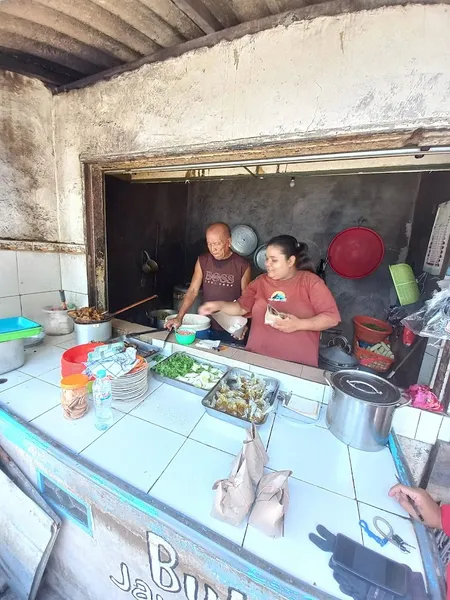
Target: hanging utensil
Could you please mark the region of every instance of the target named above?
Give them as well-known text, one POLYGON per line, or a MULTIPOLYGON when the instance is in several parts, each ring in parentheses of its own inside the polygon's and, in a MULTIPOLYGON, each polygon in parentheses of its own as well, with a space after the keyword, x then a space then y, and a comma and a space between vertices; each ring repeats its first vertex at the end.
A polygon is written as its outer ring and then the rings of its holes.
POLYGON ((142 270, 144 274, 149 274, 156 273, 158 270, 158 266, 157 262, 150 258, 150 256, 148 252, 144 250, 142 253, 142 270))
POLYGON ((366 227, 360 227, 358 226, 345 229, 335 236, 328 247, 327 262, 336 273, 342 277, 350 279, 360 279, 368 276, 374 272, 380 265, 384 256, 384 244, 380 235, 373 230, 366 227))

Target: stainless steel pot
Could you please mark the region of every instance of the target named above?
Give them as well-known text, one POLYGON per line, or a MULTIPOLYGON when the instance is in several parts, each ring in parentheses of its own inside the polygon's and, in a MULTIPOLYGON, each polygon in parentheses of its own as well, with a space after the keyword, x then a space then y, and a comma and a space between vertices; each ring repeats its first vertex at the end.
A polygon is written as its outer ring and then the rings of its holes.
POLYGON ((80 323, 74 323, 76 342, 77 345, 86 344, 93 342, 105 342, 111 339, 112 335, 112 320, 95 323, 82 324, 80 323))
POLYGON ((152 311, 146 313, 150 321, 150 326, 154 327, 160 330, 164 329, 166 317, 174 314, 174 309, 161 309, 152 311))
POLYGON ((391 431, 393 415, 396 408, 405 406, 411 402, 403 399, 398 388, 379 376, 351 369, 334 372, 325 372, 325 378, 334 391, 328 405, 326 417, 327 425, 333 435, 346 444, 360 450, 372 452, 381 450, 386 446, 391 431))

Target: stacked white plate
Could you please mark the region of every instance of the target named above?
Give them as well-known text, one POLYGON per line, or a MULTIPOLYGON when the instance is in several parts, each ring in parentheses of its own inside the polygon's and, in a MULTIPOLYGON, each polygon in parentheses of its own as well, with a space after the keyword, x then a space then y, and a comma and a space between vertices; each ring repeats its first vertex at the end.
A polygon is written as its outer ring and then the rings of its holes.
POLYGON ((117 378, 111 379, 112 395, 114 401, 127 402, 131 402, 142 398, 148 393, 148 364, 146 360, 135 372, 129 373, 117 378))

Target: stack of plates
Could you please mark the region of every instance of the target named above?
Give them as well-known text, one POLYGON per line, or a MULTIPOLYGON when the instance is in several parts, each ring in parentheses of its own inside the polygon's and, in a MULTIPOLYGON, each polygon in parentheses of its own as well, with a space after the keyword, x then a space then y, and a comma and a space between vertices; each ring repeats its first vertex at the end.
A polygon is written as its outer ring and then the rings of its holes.
POLYGON ((143 358, 138 356, 139 363, 131 372, 117 378, 111 380, 112 396, 114 401, 127 402, 131 402, 142 398, 148 393, 148 362, 143 358))

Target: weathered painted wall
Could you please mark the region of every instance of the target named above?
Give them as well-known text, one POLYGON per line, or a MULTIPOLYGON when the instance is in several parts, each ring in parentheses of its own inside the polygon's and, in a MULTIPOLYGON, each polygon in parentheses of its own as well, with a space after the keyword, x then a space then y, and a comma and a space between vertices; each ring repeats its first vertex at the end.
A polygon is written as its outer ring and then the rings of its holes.
POLYGON ((82 174, 79 156, 137 153, 141 152, 176 153, 185 148, 198 149, 231 147, 256 141, 260 143, 323 137, 343 134, 450 125, 450 36, 450 7, 445 5, 393 7, 294 23, 205 49, 196 50, 165 62, 145 65, 137 70, 94 86, 54 97, 54 105, 61 241, 84 243, 82 174))
MULTIPOLYGON (((225 221, 232 226, 242 223, 255 227, 261 245, 273 236, 284 233, 292 235, 308 244, 314 264, 326 256, 328 246, 333 237, 341 230, 361 223, 376 230, 383 238, 386 250, 383 264, 373 275, 361 280, 350 280, 341 278, 328 267, 327 282, 338 303, 347 334, 352 334, 351 317, 360 313, 384 318, 384 310, 391 304, 391 281, 388 265, 405 259, 409 242, 412 217, 420 181, 420 174, 393 174, 316 177, 297 177, 295 187, 289 187, 290 178, 274 178, 262 181, 257 179, 216 182, 190 183, 187 230, 187 248, 198 252, 204 244, 204 231, 209 224, 215 221, 225 221)), ((188 264, 191 270, 196 257, 191 254, 188 264)))
POLYGON ((47 241, 58 241, 58 223, 52 131, 52 94, 40 81, 7 71, 0 71, 0 239, 47 241))

